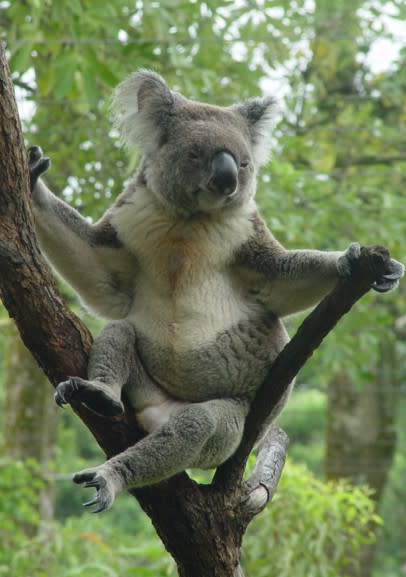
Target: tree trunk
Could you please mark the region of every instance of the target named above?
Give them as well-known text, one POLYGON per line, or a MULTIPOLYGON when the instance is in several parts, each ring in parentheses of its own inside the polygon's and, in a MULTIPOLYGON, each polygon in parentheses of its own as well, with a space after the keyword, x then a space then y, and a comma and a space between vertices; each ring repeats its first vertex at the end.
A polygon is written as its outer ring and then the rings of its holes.
POLYGON ((326 469, 326 475, 328 479, 347 478, 354 484, 367 483, 374 491, 374 498, 378 503, 381 498, 396 446, 395 422, 396 404, 396 357, 394 343, 389 340, 381 345, 381 352, 375 378, 367 383, 361 388, 357 383, 353 383, 346 373, 339 373, 330 383, 328 393, 328 419, 326 469))
MULTIPOLYGON (((151 519, 164 544, 177 563, 180 577, 243 577, 239 562, 240 546, 245 530, 252 517, 259 513, 274 494, 283 466, 287 444, 286 435, 278 429, 272 429, 261 448, 254 473, 247 482, 242 481, 245 464, 263 422, 285 391, 291 380, 336 323, 369 288, 374 280, 381 276, 387 265, 388 253, 382 246, 364 250, 357 262, 351 279, 340 281, 332 292, 306 319, 292 340, 275 361, 257 395, 247 420, 243 440, 235 455, 219 468, 211 485, 200 486, 183 473, 157 485, 131 491, 151 519)), ((56 289, 48 268, 40 255, 33 230, 28 191, 28 175, 24 147, 10 79, 3 52, 0 45, 0 182, 0 286, 3 301, 10 314, 15 320, 23 340, 54 385, 71 374, 85 377, 91 336, 83 325, 63 303, 56 289)), ((108 419, 97 416, 78 403, 71 403, 74 409, 92 432, 107 456, 113 456, 138 440, 139 434, 132 411, 126 411, 125 416, 108 419)))
MULTIPOLYGON (((42 371, 22 342, 14 325, 10 325, 8 332, 8 344, 5 356, 5 382, 4 441, 5 454, 17 460, 22 459, 33 458, 37 460, 46 478, 50 463, 55 457, 57 415, 55 402, 50 394, 49 384, 42 371)), ((40 520, 44 523, 54 518, 55 498, 55 486, 48 479, 44 488, 40 493, 39 500, 39 508, 40 520)), ((33 533, 33 527, 28 528, 29 535, 33 533)))
MULTIPOLYGON (((339 373, 330 383, 328 393, 328 418, 326 468, 327 479, 347 478, 354 484, 367 483, 374 491, 373 498, 379 505, 392 463, 396 445, 395 421, 398 378, 395 340, 386 334, 385 340, 381 342, 379 358, 376 363, 375 378, 366 383, 362 388, 357 383, 353 383, 346 372, 339 373)), ((358 575, 365 577, 371 576, 376 545, 362 547, 358 575)))

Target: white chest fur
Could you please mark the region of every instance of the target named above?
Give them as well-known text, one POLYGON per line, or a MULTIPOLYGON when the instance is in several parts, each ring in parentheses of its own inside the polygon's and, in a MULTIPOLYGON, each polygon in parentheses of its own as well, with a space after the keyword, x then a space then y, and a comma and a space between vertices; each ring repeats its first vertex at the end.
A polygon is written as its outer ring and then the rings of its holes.
POLYGON ((129 316, 137 329, 154 341, 164 346, 170 346, 180 350, 208 342, 214 335, 245 318, 249 313, 242 289, 235 280, 230 269, 234 251, 251 236, 253 224, 250 217, 256 209, 254 201, 246 206, 211 216, 196 217, 189 220, 177 221, 165 213, 147 191, 140 189, 134 196, 131 203, 119 208, 113 218, 113 223, 123 244, 135 255, 140 267, 135 282, 134 304, 129 316))

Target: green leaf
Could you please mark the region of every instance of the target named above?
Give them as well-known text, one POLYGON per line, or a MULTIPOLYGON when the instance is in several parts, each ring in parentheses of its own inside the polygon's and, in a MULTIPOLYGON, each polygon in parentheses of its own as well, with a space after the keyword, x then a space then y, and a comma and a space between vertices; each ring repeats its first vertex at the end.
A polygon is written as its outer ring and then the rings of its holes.
POLYGON ((26 71, 30 66, 32 62, 32 55, 31 57, 32 49, 32 44, 28 42, 23 42, 18 43, 20 44, 12 50, 12 54, 10 60, 10 66, 11 70, 17 70, 22 73, 26 71))
POLYGON ((55 74, 55 81, 54 79, 55 89, 54 94, 56 99, 64 98, 72 88, 74 81, 74 75, 77 68, 77 57, 74 51, 70 48, 66 48, 56 56, 54 64, 55 74))

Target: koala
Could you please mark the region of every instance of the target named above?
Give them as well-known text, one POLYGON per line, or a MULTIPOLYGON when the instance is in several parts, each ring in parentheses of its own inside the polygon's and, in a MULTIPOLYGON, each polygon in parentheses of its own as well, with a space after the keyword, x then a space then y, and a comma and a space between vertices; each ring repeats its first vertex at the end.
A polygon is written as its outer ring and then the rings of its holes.
MULTIPOLYGON (((274 101, 271 97, 256 98, 226 108, 192 101, 171 90, 161 76, 151 71, 141 69, 119 85, 113 97, 113 107, 123 143, 141 148, 142 156, 139 169, 101 219, 93 225, 50 191, 40 177, 51 163, 38 146, 29 149, 29 163, 36 230, 42 250, 53 267, 71 285, 87 308, 108 321, 93 344, 88 367, 88 380, 72 376, 56 388, 56 401, 60 406, 78 400, 97 413, 112 417, 123 413, 123 391, 146 437, 101 465, 75 473, 74 482, 97 489, 94 497, 86 504, 98 512, 110 507, 119 491, 160 482, 188 468, 215 468, 229 458, 240 444, 249 407, 272 362, 289 340, 282 318, 317 304, 335 285, 339 277, 351 275, 351 269, 361 250, 356 242, 345 251, 287 250, 275 239, 260 216, 255 201, 257 171, 266 162, 274 101)), ((391 259, 384 275, 372 287, 382 293, 394 288, 405 271, 403 265, 391 259)), ((292 384, 279 404, 273 410, 264 428, 278 415, 288 397, 292 384)))

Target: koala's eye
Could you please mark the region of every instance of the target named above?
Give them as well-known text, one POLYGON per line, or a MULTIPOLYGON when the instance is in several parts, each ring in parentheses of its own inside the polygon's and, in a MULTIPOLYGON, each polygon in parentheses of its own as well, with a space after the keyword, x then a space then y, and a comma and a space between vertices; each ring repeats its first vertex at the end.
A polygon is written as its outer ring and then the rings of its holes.
POLYGON ((248 168, 250 163, 249 162, 248 160, 242 160, 240 164, 240 168, 243 169, 244 169, 248 168))

